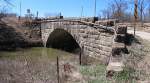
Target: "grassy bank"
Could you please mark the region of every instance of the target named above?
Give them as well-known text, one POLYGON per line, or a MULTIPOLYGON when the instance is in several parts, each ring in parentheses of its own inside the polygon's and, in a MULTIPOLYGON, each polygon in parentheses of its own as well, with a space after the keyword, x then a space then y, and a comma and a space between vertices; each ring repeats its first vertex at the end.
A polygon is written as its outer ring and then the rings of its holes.
POLYGON ((133 79, 133 74, 134 76, 135 71, 127 68, 125 68, 123 72, 116 73, 111 77, 113 78, 107 78, 106 75, 106 66, 104 65, 96 65, 94 66, 81 66, 80 69, 81 74, 83 75, 85 79, 83 80, 86 80, 86 83, 136 83, 135 79, 133 79))

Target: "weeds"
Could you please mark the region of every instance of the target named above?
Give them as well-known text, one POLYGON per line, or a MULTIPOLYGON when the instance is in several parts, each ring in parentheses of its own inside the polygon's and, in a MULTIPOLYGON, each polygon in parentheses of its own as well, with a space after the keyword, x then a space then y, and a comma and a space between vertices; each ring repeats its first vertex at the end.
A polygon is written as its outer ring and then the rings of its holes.
POLYGON ((127 66, 124 70, 124 71, 113 74, 115 75, 110 79, 106 78, 106 66, 104 65, 97 65, 93 66, 81 66, 80 69, 81 74, 84 75, 85 79, 86 78, 85 80, 87 80, 87 83, 136 83, 135 80, 136 76, 135 78, 136 74, 135 76, 135 70, 130 68, 127 68, 127 66))
POLYGON ((125 69, 121 72, 117 73, 114 74, 113 79, 115 79, 116 83, 135 83, 135 78, 134 80, 135 76, 134 78, 135 74, 134 76, 135 72, 135 70, 131 68, 126 68, 128 67, 124 68, 125 69))
POLYGON ((81 66, 80 69, 80 73, 84 76, 86 81, 89 83, 110 83, 112 82, 108 82, 106 76, 106 66, 104 65, 96 65, 94 66, 81 66))

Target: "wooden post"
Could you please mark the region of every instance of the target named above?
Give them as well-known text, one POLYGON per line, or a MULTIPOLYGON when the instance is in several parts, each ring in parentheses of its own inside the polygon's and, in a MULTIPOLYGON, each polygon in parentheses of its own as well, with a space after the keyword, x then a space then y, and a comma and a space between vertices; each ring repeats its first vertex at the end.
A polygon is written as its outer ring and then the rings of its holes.
POLYGON ((80 50, 79 61, 80 66, 82 63, 81 56, 82 58, 82 47, 80 50))
POLYGON ((82 57, 84 50, 84 46, 82 46, 80 50, 79 60, 79 64, 82 65, 82 57))
POLYGON ((60 83, 59 80, 59 57, 57 55, 57 79, 58 83, 60 83))
POLYGON ((41 28, 42 23, 40 23, 40 36, 42 40, 42 26, 41 28))

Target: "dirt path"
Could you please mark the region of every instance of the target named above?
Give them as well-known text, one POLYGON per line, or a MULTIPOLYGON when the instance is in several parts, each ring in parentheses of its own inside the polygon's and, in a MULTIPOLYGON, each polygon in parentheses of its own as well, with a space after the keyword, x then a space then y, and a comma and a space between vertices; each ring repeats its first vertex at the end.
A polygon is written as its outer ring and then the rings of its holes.
MULTIPOLYGON (((142 38, 142 39, 146 39, 146 40, 150 41, 150 33, 142 31, 136 31, 136 35, 142 38)), ((128 33, 133 34, 134 34, 134 30, 128 30, 128 33)))

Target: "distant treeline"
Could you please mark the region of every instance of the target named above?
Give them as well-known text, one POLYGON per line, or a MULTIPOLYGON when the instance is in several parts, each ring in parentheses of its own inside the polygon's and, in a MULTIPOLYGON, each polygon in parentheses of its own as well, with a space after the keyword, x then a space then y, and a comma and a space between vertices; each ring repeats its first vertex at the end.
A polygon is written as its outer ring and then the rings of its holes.
POLYGON ((99 17, 102 19, 119 19, 119 20, 124 22, 127 21, 125 22, 130 22, 134 21, 134 10, 135 12, 134 7, 136 6, 134 6, 136 2, 137 1, 137 4, 138 8, 137 6, 138 16, 138 21, 145 22, 150 22, 150 0, 109 0, 111 1, 109 2, 107 7, 103 10, 100 12, 99 13, 99 17))

